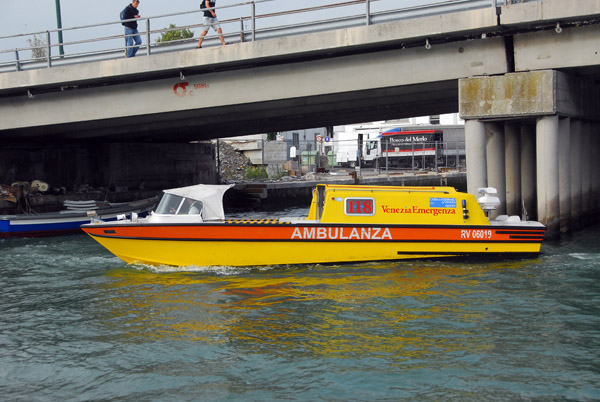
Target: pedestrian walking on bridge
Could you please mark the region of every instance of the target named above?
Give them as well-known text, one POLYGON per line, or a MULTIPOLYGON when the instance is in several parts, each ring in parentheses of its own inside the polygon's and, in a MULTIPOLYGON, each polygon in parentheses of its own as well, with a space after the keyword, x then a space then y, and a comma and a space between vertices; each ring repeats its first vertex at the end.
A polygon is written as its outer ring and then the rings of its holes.
POLYGON ((201 34, 196 48, 202 48, 202 43, 209 30, 211 27, 217 32, 222 45, 228 45, 224 38, 214 7, 216 7, 216 0, 202 0, 201 6, 200 8, 204 10, 203 32, 201 34))
MULTIPOLYGON (((135 57, 136 54, 142 42, 141 38, 138 31, 138 25, 137 21, 131 21, 127 22, 123 22, 125 35, 126 35, 126 57, 135 57), (135 41, 135 47, 133 45, 135 41)), ((133 0, 123 11, 121 17, 122 20, 126 20, 140 18, 139 12, 137 8, 140 2, 139 0, 133 0)))

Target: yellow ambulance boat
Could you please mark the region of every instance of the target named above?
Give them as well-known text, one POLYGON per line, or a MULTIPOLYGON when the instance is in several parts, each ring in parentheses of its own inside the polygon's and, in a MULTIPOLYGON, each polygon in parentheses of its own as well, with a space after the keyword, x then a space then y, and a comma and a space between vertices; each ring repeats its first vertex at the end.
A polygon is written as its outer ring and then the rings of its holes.
POLYGON ((223 195, 231 185, 200 185, 166 190, 156 211, 145 218, 134 217, 113 222, 94 222, 82 226, 83 230, 119 258, 129 263, 182 266, 254 266, 288 264, 321 264, 445 257, 533 257, 539 254, 546 227, 538 222, 521 220, 518 216, 500 216, 493 220, 488 219, 484 211, 492 209, 499 203, 492 188, 480 189, 482 196, 478 200, 474 195, 460 192, 451 187, 410 187, 318 184, 314 190, 308 216, 300 218, 252 219, 226 219, 222 203, 223 195))

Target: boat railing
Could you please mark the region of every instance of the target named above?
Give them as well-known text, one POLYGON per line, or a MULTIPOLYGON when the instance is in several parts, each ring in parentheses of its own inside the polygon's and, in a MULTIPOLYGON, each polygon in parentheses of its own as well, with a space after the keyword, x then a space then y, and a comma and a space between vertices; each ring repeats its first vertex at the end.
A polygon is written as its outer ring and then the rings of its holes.
MULTIPOLYGON (((450 194, 450 191, 440 190, 431 190, 431 188, 421 189, 412 188, 406 187, 382 188, 378 188, 375 190, 372 188, 367 186, 364 188, 352 188, 351 191, 371 193, 376 192, 382 192, 405 193, 423 193, 450 194)), ((338 190, 347 192, 349 188, 342 186, 338 190)), ((331 185, 333 186, 329 186, 332 191, 336 192, 336 185, 331 185)))

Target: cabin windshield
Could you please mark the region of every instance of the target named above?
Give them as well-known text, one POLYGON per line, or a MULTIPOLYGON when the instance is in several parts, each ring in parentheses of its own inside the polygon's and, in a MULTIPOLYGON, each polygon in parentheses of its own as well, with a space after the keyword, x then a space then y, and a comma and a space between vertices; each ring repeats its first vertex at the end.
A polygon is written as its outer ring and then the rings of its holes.
POLYGON ((203 203, 200 201, 172 194, 165 193, 162 198, 157 208, 156 212, 157 214, 172 215, 200 215, 202 212, 203 203))

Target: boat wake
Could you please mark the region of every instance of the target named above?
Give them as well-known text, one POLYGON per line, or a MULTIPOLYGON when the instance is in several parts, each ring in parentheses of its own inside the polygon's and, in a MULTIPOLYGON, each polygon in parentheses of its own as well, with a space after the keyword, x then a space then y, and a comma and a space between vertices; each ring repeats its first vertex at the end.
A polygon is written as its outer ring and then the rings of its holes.
POLYGON ((166 273, 184 273, 188 272, 201 273, 215 274, 219 276, 234 276, 259 271, 270 271, 279 268, 275 266, 236 267, 230 266, 196 266, 194 265, 188 266, 153 265, 136 263, 135 265, 136 269, 149 271, 155 273, 161 274, 166 273))
POLYGON ((581 260, 587 260, 585 261, 594 260, 600 260, 600 254, 594 253, 570 253, 569 256, 581 260))

